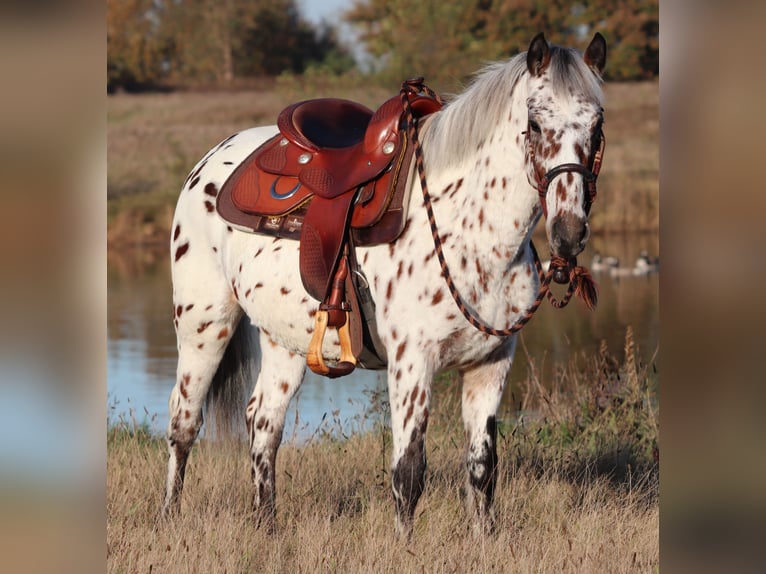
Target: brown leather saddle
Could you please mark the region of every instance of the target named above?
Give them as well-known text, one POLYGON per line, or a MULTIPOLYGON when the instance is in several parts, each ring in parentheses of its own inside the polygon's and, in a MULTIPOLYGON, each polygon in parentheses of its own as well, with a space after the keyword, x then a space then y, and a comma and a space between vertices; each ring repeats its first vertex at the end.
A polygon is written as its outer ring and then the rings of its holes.
POLYGON ((368 368, 383 368, 386 364, 385 351, 378 338, 374 323, 374 307, 365 278, 356 262, 354 248, 392 242, 403 232, 409 199, 407 184, 413 150, 407 138, 408 114, 404 113, 403 97, 407 98, 414 120, 441 109, 441 101, 424 88, 423 77, 403 82, 401 93, 385 102, 374 112, 358 103, 342 99, 326 98, 303 101, 287 106, 276 119, 279 133, 256 149, 231 175, 218 194, 217 209, 220 216, 240 229, 256 233, 300 240, 299 268, 305 290, 320 302, 313 335, 307 354, 307 365, 316 372, 333 378, 350 373, 358 362, 368 368), (321 349, 327 325, 338 329, 341 348, 340 362, 333 366, 325 365, 321 349))

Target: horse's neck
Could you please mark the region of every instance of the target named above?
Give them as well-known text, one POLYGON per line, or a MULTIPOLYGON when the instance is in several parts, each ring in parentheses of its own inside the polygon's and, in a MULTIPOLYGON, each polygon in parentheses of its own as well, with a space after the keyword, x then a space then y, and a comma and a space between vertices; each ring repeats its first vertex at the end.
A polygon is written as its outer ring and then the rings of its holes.
MULTIPOLYGON (((539 210, 537 194, 527 181, 525 166, 525 137, 523 133, 527 125, 526 82, 520 82, 516 94, 503 116, 473 149, 469 149, 460 164, 435 174, 433 189, 429 189, 437 204, 436 210, 442 214, 440 225, 462 241, 468 249, 477 253, 496 251, 511 252, 512 258, 523 248, 539 218, 539 210)), ((438 148, 438 142, 432 142, 433 148, 438 148)))

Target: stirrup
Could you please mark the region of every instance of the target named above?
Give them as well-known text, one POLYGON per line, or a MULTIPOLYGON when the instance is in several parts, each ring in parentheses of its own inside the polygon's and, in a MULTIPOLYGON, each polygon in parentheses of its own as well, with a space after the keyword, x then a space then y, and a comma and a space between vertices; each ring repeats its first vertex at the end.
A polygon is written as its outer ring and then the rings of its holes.
POLYGON ((306 357, 307 364, 312 371, 318 374, 333 378, 344 376, 351 373, 355 369, 356 359, 352 351, 350 332, 350 319, 349 312, 346 312, 346 318, 344 324, 337 328, 340 341, 341 353, 340 359, 334 366, 330 366, 325 363, 322 354, 322 347, 326 330, 328 325, 328 310, 317 310, 314 331, 306 357))

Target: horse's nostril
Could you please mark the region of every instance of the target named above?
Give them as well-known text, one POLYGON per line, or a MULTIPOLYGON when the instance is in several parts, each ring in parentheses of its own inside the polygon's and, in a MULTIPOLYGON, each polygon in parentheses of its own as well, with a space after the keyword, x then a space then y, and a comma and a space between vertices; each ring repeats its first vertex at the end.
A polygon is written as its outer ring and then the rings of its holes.
POLYGON ((553 221, 551 227, 551 245, 558 255, 567 259, 574 257, 583 251, 590 236, 590 228, 588 222, 572 214, 564 214, 553 221))

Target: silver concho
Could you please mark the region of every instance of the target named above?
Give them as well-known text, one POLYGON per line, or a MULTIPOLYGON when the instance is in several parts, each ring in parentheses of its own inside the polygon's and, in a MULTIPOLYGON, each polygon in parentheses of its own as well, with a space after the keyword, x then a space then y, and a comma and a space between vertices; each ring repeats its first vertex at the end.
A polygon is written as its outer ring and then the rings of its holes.
POLYGON ((310 153, 302 153, 298 158, 298 163, 304 165, 302 164, 306 164, 311 160, 311 156, 312 157, 310 153))
POLYGON ((391 154, 394 150, 395 146, 394 142, 389 141, 385 143, 382 149, 385 154, 391 154))

